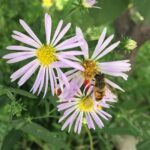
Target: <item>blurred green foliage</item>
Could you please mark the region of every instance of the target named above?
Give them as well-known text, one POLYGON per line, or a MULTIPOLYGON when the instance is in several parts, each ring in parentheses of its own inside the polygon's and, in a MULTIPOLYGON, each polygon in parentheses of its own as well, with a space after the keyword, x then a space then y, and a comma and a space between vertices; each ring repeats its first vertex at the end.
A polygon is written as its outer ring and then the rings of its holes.
MULTIPOLYGON (((42 99, 42 96, 35 96, 28 92, 34 80, 34 77, 21 88, 17 87, 17 83, 11 83, 9 77, 17 68, 21 67, 24 63, 13 65, 8 65, 1 57, 0 62, 0 146, 2 150, 70 150, 89 149, 89 141, 86 130, 83 128, 81 135, 76 135, 72 132, 67 134, 67 131, 61 131, 61 126, 58 121, 60 115, 56 110, 57 98, 52 96, 48 93, 45 99, 42 99)), ((6 46, 16 43, 15 41, 11 39, 11 34, 13 30, 23 31, 18 22, 20 18, 25 20, 32 28, 41 40, 44 41, 44 28, 43 18, 46 11, 52 16, 53 22, 53 32, 56 27, 57 23, 60 19, 64 19, 65 22, 71 22, 72 26, 69 35, 74 35, 75 27, 79 26, 83 29, 91 47, 93 47, 98 37, 104 26, 108 26, 108 34, 113 33, 114 31, 113 23, 116 18, 121 15, 124 10, 128 8, 129 4, 132 4, 141 14, 147 22, 150 20, 150 14, 149 12, 150 0, 102 0, 98 1, 98 5, 102 8, 101 10, 95 9, 89 9, 89 10, 75 6, 73 1, 58 0, 49 10, 45 10, 42 6, 42 2, 39 0, 0 0, 0 57, 7 53, 6 46)), ((116 80, 126 91, 125 93, 116 92, 118 95, 118 101, 110 111, 113 116, 112 120, 108 122, 105 121, 105 128, 102 130, 91 131, 93 139, 95 150, 112 150, 115 146, 113 141, 116 135, 132 135, 138 140, 137 149, 140 150, 148 150, 150 147, 150 116, 149 118, 150 110, 150 67, 149 63, 150 57, 150 41, 142 45, 138 52, 135 63, 132 67, 132 72, 130 73, 128 81, 116 80)), ((106 59, 112 60, 124 58, 124 53, 123 51, 118 54, 118 51, 114 51, 106 59)))

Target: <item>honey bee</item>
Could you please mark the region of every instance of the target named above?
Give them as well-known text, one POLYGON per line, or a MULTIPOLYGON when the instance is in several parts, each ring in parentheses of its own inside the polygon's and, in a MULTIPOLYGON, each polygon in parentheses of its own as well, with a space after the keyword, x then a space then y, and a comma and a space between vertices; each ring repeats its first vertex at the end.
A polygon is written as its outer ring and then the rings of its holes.
POLYGON ((105 81, 104 74, 100 73, 97 73, 94 77, 95 81, 94 85, 94 89, 93 89, 96 101, 98 101, 102 100, 102 99, 105 94, 105 89, 106 85, 105 81))

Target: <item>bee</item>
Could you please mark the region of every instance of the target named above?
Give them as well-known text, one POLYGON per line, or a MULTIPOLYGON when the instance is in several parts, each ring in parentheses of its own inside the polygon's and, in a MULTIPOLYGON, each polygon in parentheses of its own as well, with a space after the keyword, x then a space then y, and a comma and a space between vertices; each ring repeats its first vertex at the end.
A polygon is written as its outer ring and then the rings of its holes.
POLYGON ((98 101, 102 100, 102 99, 105 94, 105 89, 106 85, 105 81, 104 74, 100 73, 97 73, 94 77, 95 81, 94 85, 94 89, 93 89, 96 101, 98 101))

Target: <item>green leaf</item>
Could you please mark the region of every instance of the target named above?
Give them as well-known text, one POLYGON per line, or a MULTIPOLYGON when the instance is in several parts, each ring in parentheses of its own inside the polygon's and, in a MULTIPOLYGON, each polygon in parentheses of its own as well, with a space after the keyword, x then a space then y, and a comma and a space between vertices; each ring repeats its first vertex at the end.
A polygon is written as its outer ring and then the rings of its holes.
POLYGON ((93 23, 96 22, 94 23, 99 23, 103 24, 108 23, 112 23, 127 7, 129 3, 129 1, 127 0, 113 0, 113 3, 112 0, 101 0, 98 4, 98 6, 102 8, 102 9, 99 10, 95 9, 90 10, 91 19, 92 17, 93 19, 93 23))
POLYGON ((135 132, 133 132, 135 131, 128 127, 114 127, 112 128, 104 128, 103 131, 105 133, 115 135, 122 135, 126 134, 133 135, 137 136, 138 134, 135 132))
POLYGON ((2 150, 12 150, 12 149, 17 142, 18 144, 18 140, 19 140, 21 136, 21 132, 17 130, 13 129, 6 135, 6 137, 4 139, 1 149, 2 150))
POLYGON ((133 0, 133 2, 135 6, 140 13, 144 18, 145 19, 150 22, 150 14, 149 16, 150 12, 150 8, 149 10, 150 2, 149 0, 133 0))
POLYGON ((7 95, 10 99, 14 99, 13 98, 11 94, 12 93, 27 97, 32 99, 36 99, 38 97, 26 91, 16 88, 8 88, 1 85, 0 86, 0 96, 6 94, 7 94, 7 95))
POLYGON ((150 139, 146 139, 138 143, 137 148, 137 150, 149 150, 150 148, 150 139))
POLYGON ((6 89, 15 94, 16 94, 27 97, 32 99, 36 99, 38 97, 26 91, 20 89, 10 88, 6 89))
POLYGON ((64 142, 64 137, 62 133, 51 132, 47 129, 38 124, 33 122, 27 123, 21 121, 17 122, 19 121, 15 122, 14 121, 14 126, 18 127, 16 125, 20 124, 19 127, 20 127, 19 129, 28 134, 31 135, 36 138, 41 140, 45 142, 49 145, 50 149, 53 150, 53 149, 55 150, 59 149, 58 150, 62 148, 66 147, 65 140, 64 142))

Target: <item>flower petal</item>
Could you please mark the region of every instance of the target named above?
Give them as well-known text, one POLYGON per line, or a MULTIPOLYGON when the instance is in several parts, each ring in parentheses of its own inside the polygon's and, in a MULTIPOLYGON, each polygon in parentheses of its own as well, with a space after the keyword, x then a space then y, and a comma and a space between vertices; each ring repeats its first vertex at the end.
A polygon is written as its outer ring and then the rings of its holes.
POLYGON ((59 56, 58 55, 58 59, 63 62, 72 67, 78 69, 82 71, 85 69, 78 63, 65 59, 59 56))
POLYGON ((49 77, 48 73, 48 69, 46 69, 46 73, 45 77, 46 75, 45 84, 45 89, 43 97, 44 98, 47 92, 48 86, 48 81, 49 77))
POLYGON ((24 23, 24 21, 20 19, 19 21, 22 26, 29 35, 37 42, 41 45, 42 45, 42 44, 35 34, 34 33, 26 23, 25 21, 24 23))
POLYGON ((12 46, 8 46, 7 49, 9 50, 22 51, 35 51, 36 49, 23 46, 13 45, 12 46))
MULTIPOLYGON (((104 28, 104 29, 99 39, 93 54, 91 58, 92 59, 93 59, 104 49, 100 49, 103 42, 105 38, 106 34, 107 28, 104 28)), ((109 44, 109 43, 108 42, 108 44, 109 44)))
POLYGON ((51 68, 49 68, 49 72, 50 82, 52 95, 54 95, 55 88, 54 85, 54 81, 52 73, 51 68))
POLYGON ((107 79, 105 79, 106 83, 113 87, 114 88, 121 90, 123 92, 125 92, 120 86, 111 81, 107 79))
POLYGON ((45 70, 47 69, 43 68, 41 75, 39 88, 38 92, 38 96, 42 90, 43 86, 44 86, 45 76, 45 70))
POLYGON ((28 71, 26 70, 28 70, 34 66, 35 66, 35 65, 37 61, 38 60, 34 60, 32 61, 21 68, 12 74, 10 78, 13 80, 11 81, 14 81, 20 77, 28 71))
POLYGON ((29 69, 21 78, 18 83, 19 86, 21 86, 29 79, 39 66, 39 63, 38 62, 33 65, 35 66, 31 66, 33 67, 29 69))
POLYGON ((13 38, 16 40, 31 46, 37 48, 37 49, 40 48, 38 44, 26 38, 22 38, 22 37, 16 35, 12 35, 12 39, 13 38))
POLYGON ((62 38, 68 31, 71 26, 71 23, 70 23, 66 25, 59 34, 53 44, 54 47, 62 38))
POLYGON ((77 27, 76 30, 76 35, 78 36, 78 40, 79 42, 83 42, 84 43, 80 46, 85 58, 88 59, 89 57, 89 51, 88 53, 89 50, 88 45, 85 39, 84 40, 84 36, 81 29, 77 27))
POLYGON ((16 52, 8 54, 2 57, 5 59, 12 59, 17 57, 21 57, 26 55, 30 55, 33 54, 34 55, 36 53, 32 52, 16 52))
POLYGON ((63 20, 61 20, 58 24, 57 28, 56 28, 52 41, 51 42, 52 46, 53 44, 56 39, 56 38, 60 32, 61 29, 63 24, 63 20))
POLYGON ((37 44, 40 48, 41 46, 41 44, 40 44, 33 39, 26 35, 18 31, 13 31, 14 35, 18 36, 24 39, 26 39, 32 42, 33 43, 37 44))
POLYGON ((101 120, 95 112, 93 112, 95 111, 91 112, 91 114, 94 120, 98 126, 99 128, 103 128, 104 126, 103 122, 101 120))
POLYGON ((120 43, 120 41, 119 41, 115 43, 110 46, 103 51, 95 60, 97 60, 101 58, 116 48, 120 43))
POLYGON ((29 55, 25 55, 18 57, 16 57, 7 61, 7 63, 14 63, 22 61, 33 57, 35 56, 32 54, 27 54, 29 55))
POLYGON ((52 21, 50 16, 46 13, 45 16, 45 26, 46 38, 46 42, 48 46, 50 43, 51 32, 52 26, 52 21))

